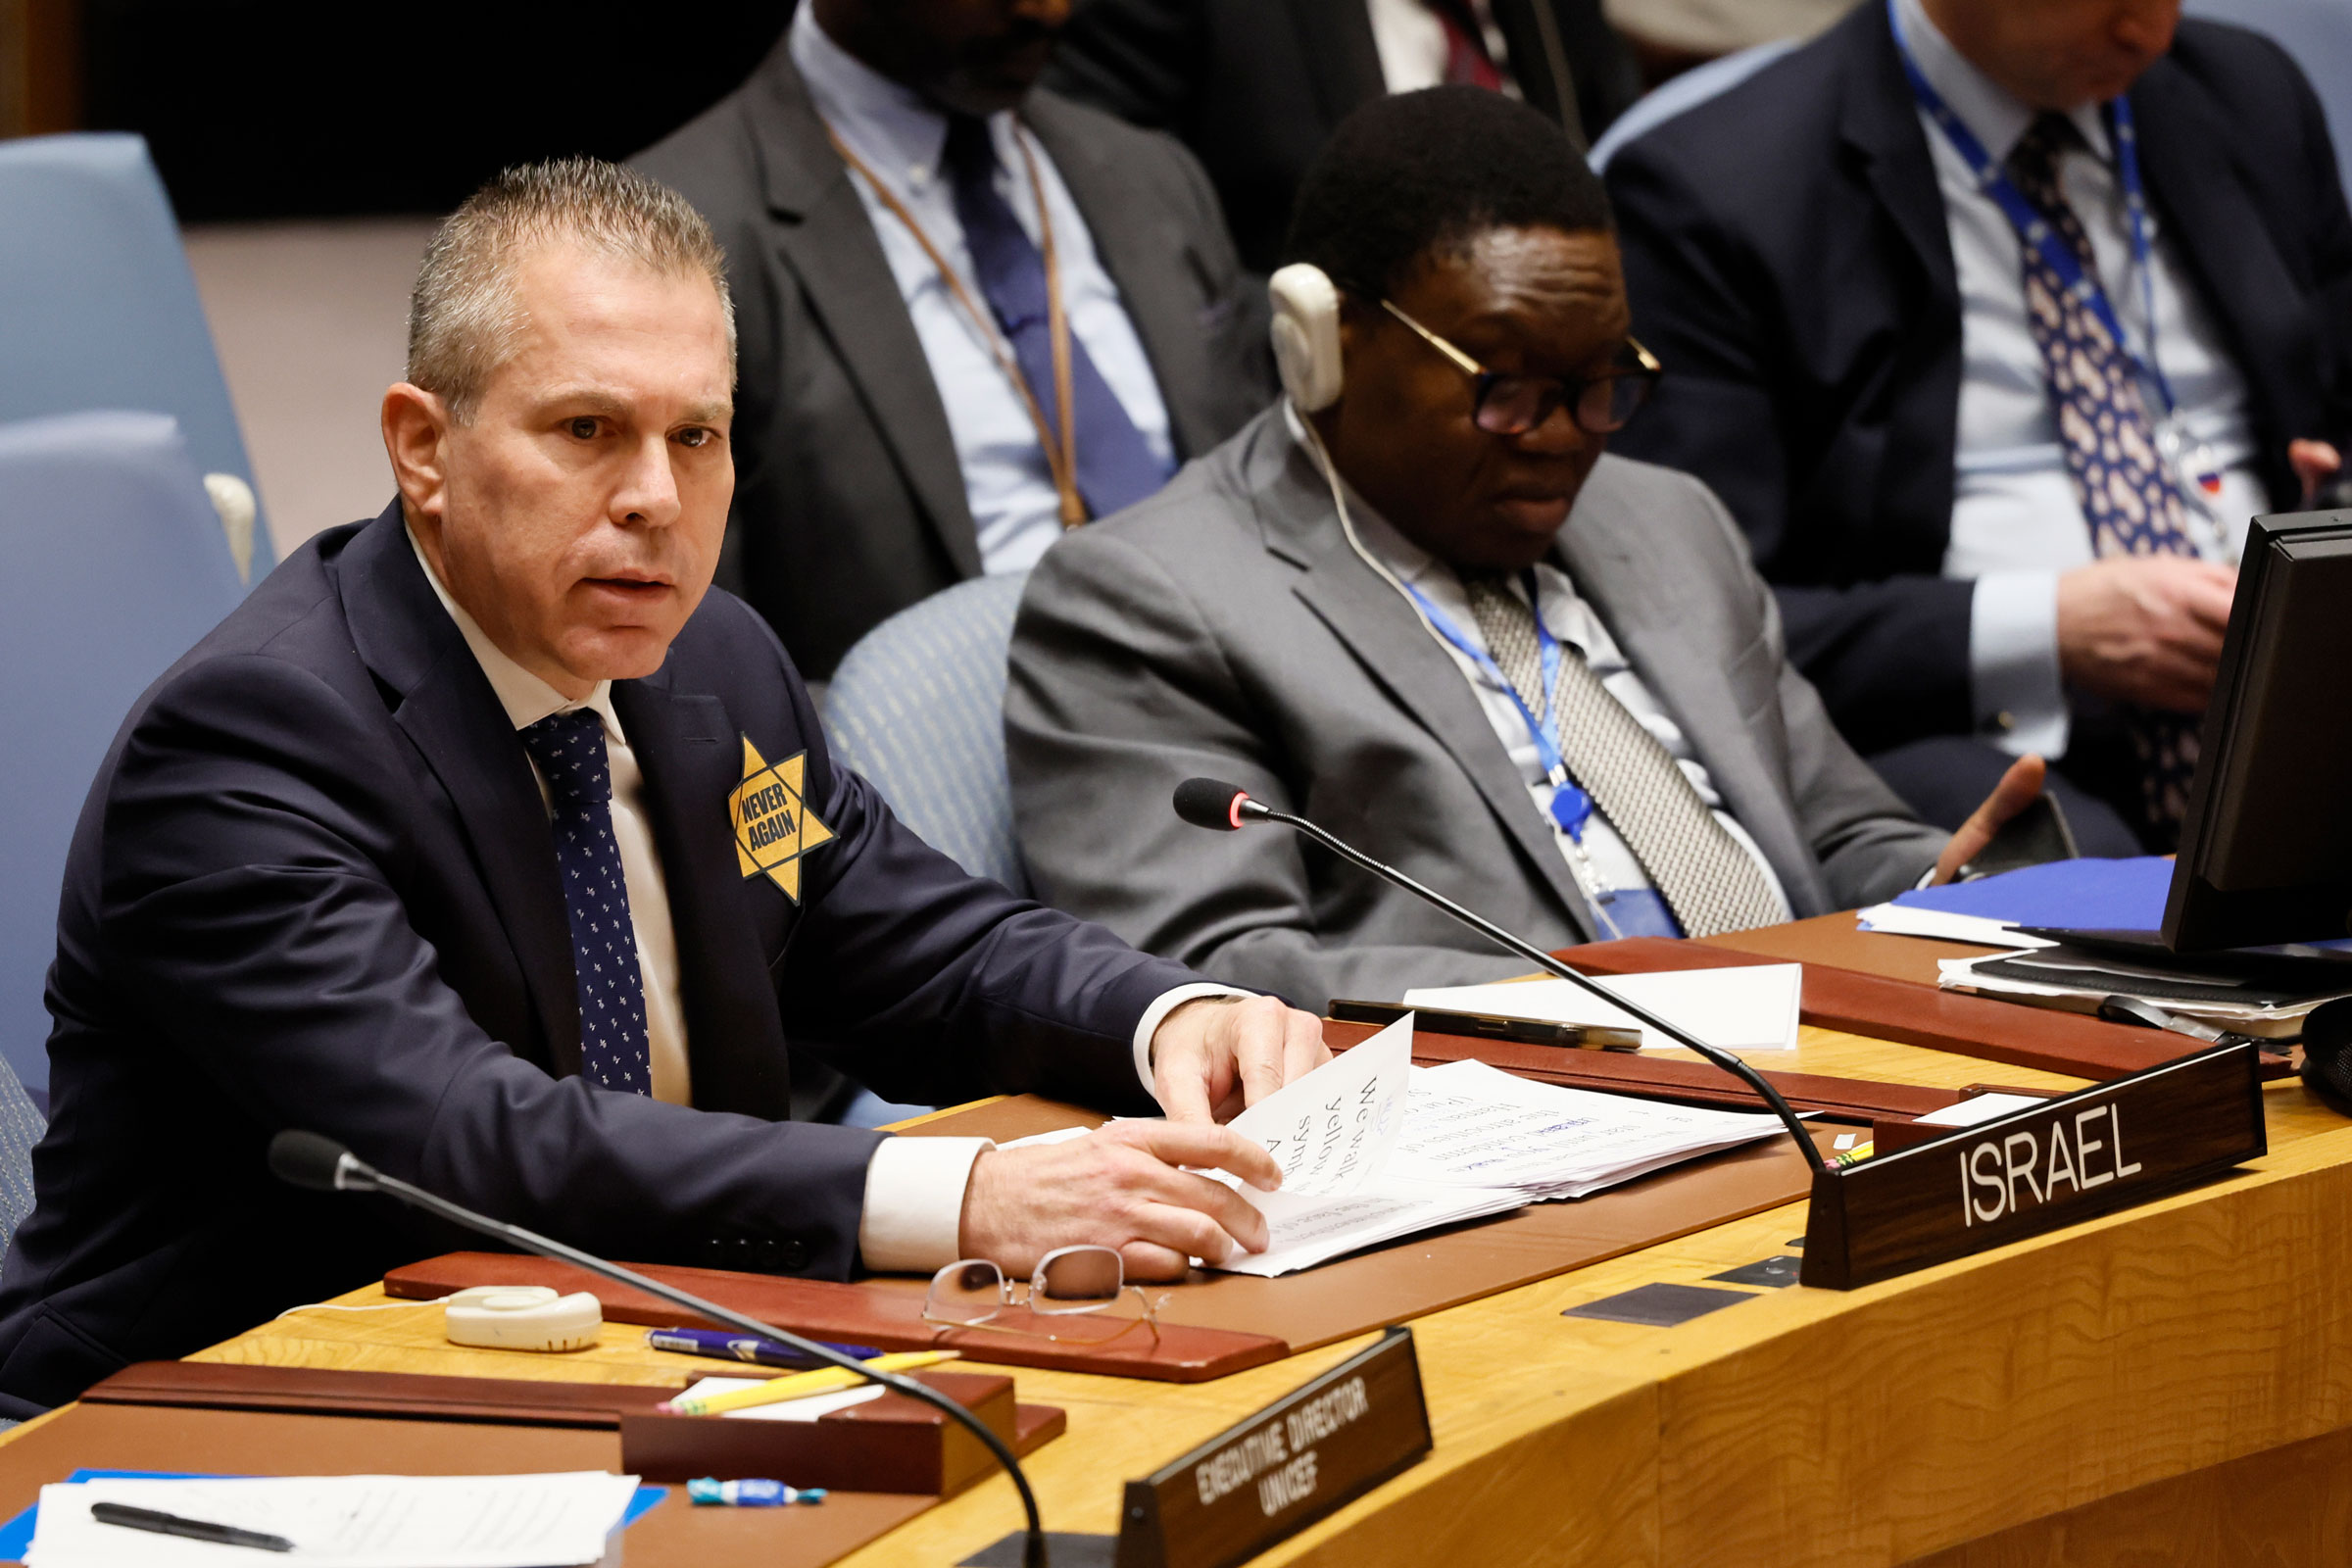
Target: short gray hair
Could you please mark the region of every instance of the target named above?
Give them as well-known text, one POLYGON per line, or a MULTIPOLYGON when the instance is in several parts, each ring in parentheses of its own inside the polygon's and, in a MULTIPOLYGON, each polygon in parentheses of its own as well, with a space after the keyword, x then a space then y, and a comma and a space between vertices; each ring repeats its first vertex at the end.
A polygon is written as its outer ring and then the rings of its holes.
POLYGON ((407 380, 441 397, 459 423, 469 422, 490 375, 512 356, 522 321, 514 275, 523 257, 542 244, 566 241, 662 272, 701 273, 715 288, 725 321, 730 372, 735 361, 735 312, 725 276, 723 253, 705 219, 680 195, 636 171, 597 159, 572 158, 508 168, 472 195, 442 224, 427 249, 411 300, 407 380))

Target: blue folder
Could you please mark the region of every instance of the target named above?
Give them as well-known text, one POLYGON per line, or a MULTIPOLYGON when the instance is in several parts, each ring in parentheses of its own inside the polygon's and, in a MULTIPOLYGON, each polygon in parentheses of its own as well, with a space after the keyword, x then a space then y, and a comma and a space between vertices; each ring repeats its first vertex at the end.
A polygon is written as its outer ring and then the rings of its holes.
POLYGON ((2158 931, 2176 863, 2165 857, 2145 857, 2122 859, 2082 858, 2052 861, 1976 880, 1905 892, 1892 901, 1898 905, 2000 920, 2022 926, 2105 931, 2158 931))

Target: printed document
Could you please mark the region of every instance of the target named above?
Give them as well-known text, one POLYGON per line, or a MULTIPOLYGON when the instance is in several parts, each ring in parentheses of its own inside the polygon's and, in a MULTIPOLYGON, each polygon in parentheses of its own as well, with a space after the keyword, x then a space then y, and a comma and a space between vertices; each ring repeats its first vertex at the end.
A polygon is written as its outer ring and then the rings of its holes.
POLYGON ((301 1568, 566 1568, 599 1562, 637 1490, 637 1477, 595 1472, 498 1476, 372 1476, 226 1479, 106 1479, 43 1486, 27 1568, 178 1568, 182 1565, 297 1565, 301 1568), (293 1552, 260 1551, 101 1523, 91 1518, 91 1504, 109 1501, 282 1537, 294 1543, 293 1552))

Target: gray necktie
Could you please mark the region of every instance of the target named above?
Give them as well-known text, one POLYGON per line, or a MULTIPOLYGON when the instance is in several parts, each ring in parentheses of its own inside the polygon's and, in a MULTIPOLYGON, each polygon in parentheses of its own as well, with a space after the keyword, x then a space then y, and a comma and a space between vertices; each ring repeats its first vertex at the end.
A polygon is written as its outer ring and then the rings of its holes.
MULTIPOLYGON (((1575 647, 1563 644, 1555 704, 1558 735, 1564 764, 1636 855, 1689 937, 1702 937, 1773 923, 1782 917, 1780 906, 1759 865, 1720 822, 1664 746, 1605 688, 1575 647)), ((1539 719, 1546 714, 1540 650, 1532 610, 1500 574, 1462 574, 1472 611, 1491 657, 1539 719)))

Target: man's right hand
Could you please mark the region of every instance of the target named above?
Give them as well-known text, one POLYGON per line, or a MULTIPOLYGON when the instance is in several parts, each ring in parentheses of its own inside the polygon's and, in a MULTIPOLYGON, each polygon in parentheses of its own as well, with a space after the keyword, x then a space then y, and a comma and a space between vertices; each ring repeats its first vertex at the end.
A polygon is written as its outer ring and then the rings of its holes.
POLYGON ((975 1160, 966 1189, 959 1232, 961 1256, 996 1261, 1010 1278, 1026 1275, 1047 1252, 1063 1246, 1100 1245, 1119 1250, 1129 1279, 1181 1279, 1194 1256, 1214 1260, 1266 1248, 1268 1231, 1263 1216, 1231 1188, 1177 1166, 1222 1169, 1266 1192, 1280 1185, 1280 1171, 1265 1148, 1219 1125, 1140 1120, 1110 1124, 1087 1136, 1054 1144, 986 1151, 975 1160))
POLYGON ((2192 713, 2205 708, 2210 696, 2236 582, 2234 568, 2177 555, 2109 557, 2059 577, 2057 612, 2058 647, 2062 676, 2072 686, 2108 698, 2146 707, 2192 713))

